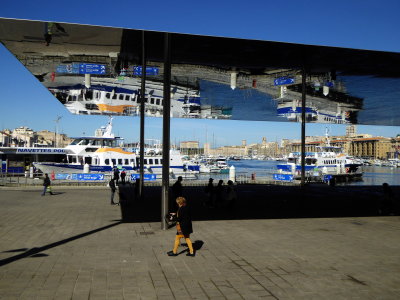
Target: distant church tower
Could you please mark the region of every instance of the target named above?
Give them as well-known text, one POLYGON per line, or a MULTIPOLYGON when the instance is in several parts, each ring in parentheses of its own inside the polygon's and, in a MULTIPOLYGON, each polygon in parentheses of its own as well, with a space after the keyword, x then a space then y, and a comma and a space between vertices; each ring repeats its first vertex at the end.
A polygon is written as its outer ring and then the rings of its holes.
POLYGON ((356 125, 348 125, 346 128, 346 136, 349 137, 355 136, 357 134, 357 130, 356 125))

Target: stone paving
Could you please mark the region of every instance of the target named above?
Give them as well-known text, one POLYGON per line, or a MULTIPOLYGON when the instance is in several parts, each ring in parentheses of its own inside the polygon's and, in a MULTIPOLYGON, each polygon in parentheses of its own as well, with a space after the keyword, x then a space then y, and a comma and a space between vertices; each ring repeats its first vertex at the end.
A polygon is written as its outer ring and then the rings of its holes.
POLYGON ((56 188, 57 195, 41 197, 39 189, 0 189, 0 299, 400 299, 400 220, 399 216, 375 217, 313 218, 220 220, 194 221, 194 232, 191 237, 199 249, 194 257, 188 257, 183 253, 176 257, 167 257, 166 252, 171 250, 175 233, 173 229, 162 231, 159 222, 122 223, 120 208, 109 204, 109 190, 105 188, 56 188))

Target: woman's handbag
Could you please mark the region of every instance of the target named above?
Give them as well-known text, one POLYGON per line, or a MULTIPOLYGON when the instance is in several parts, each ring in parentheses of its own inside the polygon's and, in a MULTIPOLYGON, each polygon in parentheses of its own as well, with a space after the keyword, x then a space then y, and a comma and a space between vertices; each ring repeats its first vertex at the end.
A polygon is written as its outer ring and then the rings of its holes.
POLYGON ((176 214, 168 213, 165 217, 166 222, 169 227, 175 226, 177 222, 177 219, 176 214))

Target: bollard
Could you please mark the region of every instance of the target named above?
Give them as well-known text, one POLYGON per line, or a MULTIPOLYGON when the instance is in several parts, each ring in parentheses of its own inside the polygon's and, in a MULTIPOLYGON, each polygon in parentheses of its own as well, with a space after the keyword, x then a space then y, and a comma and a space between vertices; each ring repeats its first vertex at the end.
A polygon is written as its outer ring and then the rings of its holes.
POLYGON ((232 182, 236 182, 236 180, 235 167, 232 165, 229 169, 229 180, 234 181, 232 182))

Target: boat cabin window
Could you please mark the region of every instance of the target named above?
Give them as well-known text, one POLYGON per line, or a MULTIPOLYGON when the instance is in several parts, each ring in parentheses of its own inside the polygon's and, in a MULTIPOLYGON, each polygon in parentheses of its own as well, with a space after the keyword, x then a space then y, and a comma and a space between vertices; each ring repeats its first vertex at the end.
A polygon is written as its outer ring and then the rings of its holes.
POLYGON ((122 165, 123 164, 122 160, 123 161, 122 159, 118 159, 118 165, 122 165))
POLYGON ((148 98, 146 96, 145 100, 145 103, 148 103, 148 98))
POLYGON ((109 159, 105 159, 105 164, 108 165, 110 164, 110 160, 109 159))
POLYGON ((147 159, 144 159, 144 164, 147 164, 147 159))
POLYGON ((159 160, 157 159, 153 160, 155 161, 155 164, 159 164, 159 160))
POLYGON ((130 100, 130 95, 125 95, 125 100, 128 101, 130 100))
POLYGON ((112 99, 117 99, 117 94, 114 94, 112 97, 112 99))
POLYGON ((77 161, 76 157, 74 156, 68 156, 68 163, 76 163, 77 161))
POLYGON ((110 93, 106 93, 105 95, 106 99, 110 99, 110 93))
POLYGON ((150 104, 154 104, 154 100, 156 99, 152 98, 150 100, 150 104))
POLYGON ((149 164, 152 165, 153 163, 153 159, 149 159, 149 164))
POLYGON ((92 157, 85 157, 84 159, 84 163, 87 164, 92 164, 92 157))
POLYGON ((128 165, 129 163, 129 159, 125 159, 124 162, 125 165, 128 165))
POLYGON ((160 164, 162 164, 163 160, 161 158, 160 160, 160 164))
POLYGON ((160 99, 156 99, 156 105, 160 105, 160 99))
POLYGON ((130 159, 130 163, 134 163, 135 162, 134 159, 130 159))
POLYGON ((116 165, 116 159, 111 159, 113 165, 116 165))

